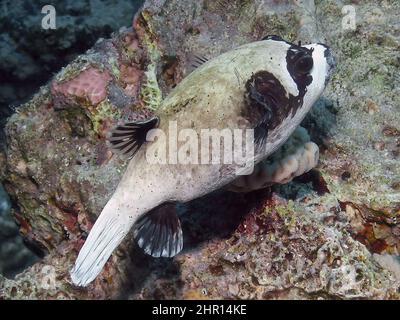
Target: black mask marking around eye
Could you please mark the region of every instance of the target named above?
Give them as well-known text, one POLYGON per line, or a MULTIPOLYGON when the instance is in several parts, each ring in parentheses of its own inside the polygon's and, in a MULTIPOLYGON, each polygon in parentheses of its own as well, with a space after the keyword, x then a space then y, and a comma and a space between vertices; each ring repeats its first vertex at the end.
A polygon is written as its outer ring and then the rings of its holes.
POLYGON ((310 73, 314 65, 312 55, 313 49, 309 49, 295 45, 292 45, 289 49, 286 57, 287 65, 288 70, 292 77, 296 82, 299 86, 299 82, 305 77, 301 77, 310 73))
MULTIPOLYGON (((284 42, 290 45, 290 48, 288 52, 287 60, 289 69, 289 63, 293 65, 292 71, 301 75, 305 75, 311 72, 313 65, 313 60, 312 55, 313 49, 308 49, 301 46, 301 41, 298 42, 298 46, 285 40, 281 37, 277 35, 267 35, 261 40, 269 40, 281 42, 284 42)), ((308 77, 307 86, 311 83, 312 79, 308 77)))
POLYGON ((292 78, 295 82, 299 91, 299 95, 292 102, 301 106, 303 98, 307 91, 307 86, 311 84, 313 79, 310 73, 312 70, 314 65, 312 55, 313 49, 310 49, 293 44, 292 44, 287 53, 286 59, 287 65, 287 69, 290 74, 292 78))
POLYGON ((246 82, 245 101, 245 107, 243 110, 243 116, 251 123, 254 128, 254 135, 256 147, 262 147, 266 142, 270 132, 280 125, 286 118, 294 116, 303 104, 303 99, 307 91, 307 86, 310 85, 313 79, 310 73, 314 65, 312 55, 313 49, 308 49, 299 45, 293 44, 276 35, 270 35, 263 38, 263 40, 281 41, 286 43, 290 46, 287 52, 286 60, 287 64, 287 70, 297 86, 299 93, 295 96, 287 92, 286 88, 282 84, 273 74, 265 70, 261 70, 252 75, 246 82))

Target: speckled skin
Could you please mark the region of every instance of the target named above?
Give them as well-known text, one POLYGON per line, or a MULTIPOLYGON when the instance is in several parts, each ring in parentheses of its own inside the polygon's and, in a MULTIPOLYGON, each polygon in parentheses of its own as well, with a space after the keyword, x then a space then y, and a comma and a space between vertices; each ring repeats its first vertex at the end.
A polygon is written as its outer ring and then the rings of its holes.
MULTIPOLYGON (((86 285, 94 279, 101 270, 108 258, 129 231, 134 223, 145 213, 163 203, 170 201, 186 202, 204 195, 221 187, 235 179, 237 173, 244 170, 237 163, 227 164, 170 164, 167 158, 167 164, 149 163, 145 153, 151 148, 160 149, 165 148, 165 139, 158 139, 153 142, 145 144, 131 160, 124 175, 115 192, 102 211, 81 250, 71 274, 73 282, 78 285, 86 285)), ((167 139, 171 138, 169 132, 170 121, 176 121, 178 134, 182 129, 194 129, 200 138, 200 129, 254 129, 256 124, 244 116, 254 106, 245 102, 246 82, 254 74, 260 71, 266 71, 272 74, 286 90, 286 95, 299 96, 298 84, 288 70, 286 59, 291 44, 280 40, 265 40, 251 43, 225 53, 209 61, 192 73, 177 86, 162 103, 159 114, 160 122, 159 129, 166 133, 167 139)), ((280 124, 268 131, 268 137, 264 146, 254 148, 256 153, 246 154, 246 163, 256 164, 276 150, 292 133, 321 94, 330 75, 331 67, 328 62, 331 53, 326 54, 326 47, 318 44, 308 46, 313 48, 312 56, 314 65, 310 73, 313 78, 303 99, 303 103, 284 118, 280 124)), ((178 143, 177 151, 182 146, 178 143)))
MULTIPOLYGON (((195 130, 200 138, 200 129, 214 128, 219 130, 226 129, 251 129, 255 126, 242 114, 247 107, 244 100, 245 92, 244 79, 250 78, 253 73, 262 70, 267 70, 275 75, 287 90, 288 94, 297 95, 298 91, 296 84, 290 76, 286 68, 286 53, 290 44, 269 40, 256 42, 245 45, 221 55, 202 66, 186 78, 169 94, 160 107, 160 129, 168 135, 169 121, 176 121, 178 132, 183 129, 190 128, 195 130)), ((154 195, 153 206, 167 199, 184 202, 203 195, 221 187, 234 179, 239 166, 235 164, 225 165, 189 165, 185 164, 167 165, 149 165, 144 159, 144 151, 132 160, 117 190, 129 190, 129 199, 132 199, 132 186, 137 184, 140 188, 137 193, 154 195), (161 189, 157 182, 150 177, 166 182, 166 187, 161 189)), ((273 153, 290 135, 299 124, 324 89, 325 81, 329 68, 326 61, 318 60, 323 49, 315 51, 315 67, 313 71, 314 82, 309 86, 309 93, 306 94, 303 105, 293 117, 289 115, 276 129, 270 131, 265 148, 254 157, 256 163, 273 153)), ((185 143, 178 141, 178 150, 185 143)))

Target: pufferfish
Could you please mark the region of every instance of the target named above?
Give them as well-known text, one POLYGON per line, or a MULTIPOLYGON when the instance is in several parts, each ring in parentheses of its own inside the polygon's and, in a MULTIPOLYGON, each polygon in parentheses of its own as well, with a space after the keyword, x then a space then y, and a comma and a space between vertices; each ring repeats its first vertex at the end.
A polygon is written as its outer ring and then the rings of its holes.
MULTIPOLYGON (((189 163, 168 163, 149 162, 145 156, 150 147, 162 150, 164 139, 148 139, 152 129, 160 129, 168 136, 170 122, 176 123, 177 131, 189 128, 198 133, 204 128, 253 130, 254 152, 245 160, 256 165, 273 153, 289 138, 322 93, 334 68, 335 60, 329 47, 320 43, 305 45, 290 43, 277 36, 267 36, 262 40, 243 45, 204 62, 178 84, 162 102, 154 117, 143 121, 127 123, 116 127, 109 136, 109 141, 113 149, 131 158, 125 173, 112 196, 104 207, 80 251, 71 273, 72 283, 84 287, 96 278, 112 253, 132 228, 138 245, 147 253, 156 257, 173 257, 183 249, 183 235, 177 211, 167 209, 171 204, 184 203, 226 186, 235 180, 243 165, 234 162, 201 164, 189 163)), ((178 147, 184 143, 180 140, 178 147)))

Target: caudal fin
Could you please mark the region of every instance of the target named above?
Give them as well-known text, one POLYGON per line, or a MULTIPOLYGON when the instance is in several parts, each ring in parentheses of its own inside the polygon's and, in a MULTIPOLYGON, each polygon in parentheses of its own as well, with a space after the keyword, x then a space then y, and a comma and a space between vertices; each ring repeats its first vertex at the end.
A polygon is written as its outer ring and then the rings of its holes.
POLYGON ((80 286, 87 286, 98 275, 116 247, 118 246, 129 231, 134 221, 128 215, 118 214, 118 210, 109 202, 104 208, 90 232, 86 241, 80 251, 74 267, 71 271, 71 278, 74 284, 80 286))

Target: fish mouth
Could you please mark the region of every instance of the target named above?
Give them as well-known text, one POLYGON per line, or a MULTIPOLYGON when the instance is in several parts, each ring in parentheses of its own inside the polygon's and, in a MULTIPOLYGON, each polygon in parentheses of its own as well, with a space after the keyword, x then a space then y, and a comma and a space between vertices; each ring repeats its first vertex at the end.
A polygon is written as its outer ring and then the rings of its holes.
POLYGON ((330 47, 325 44, 321 43, 318 43, 318 45, 320 45, 324 47, 325 48, 324 52, 324 56, 328 67, 325 84, 325 87, 331 78, 337 66, 337 61, 335 56, 332 51, 330 47))

